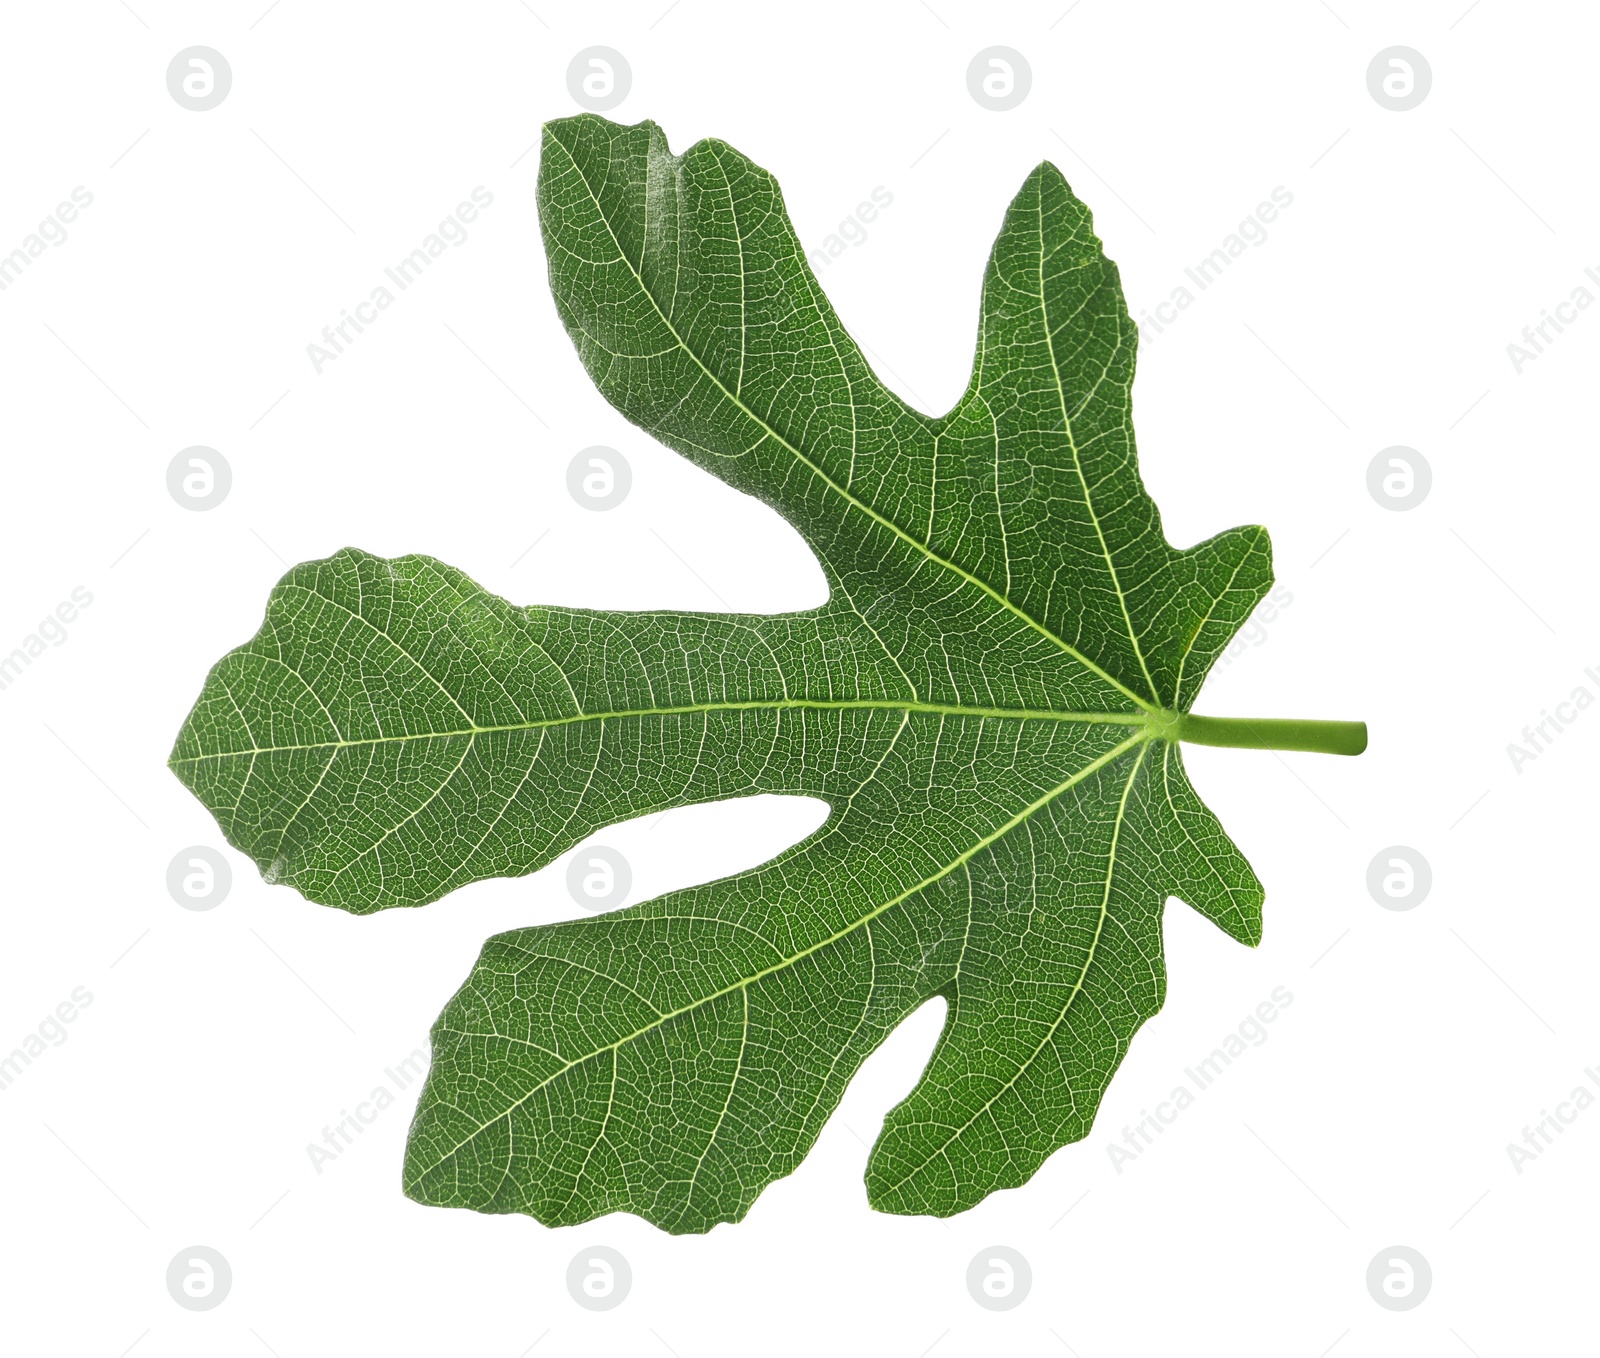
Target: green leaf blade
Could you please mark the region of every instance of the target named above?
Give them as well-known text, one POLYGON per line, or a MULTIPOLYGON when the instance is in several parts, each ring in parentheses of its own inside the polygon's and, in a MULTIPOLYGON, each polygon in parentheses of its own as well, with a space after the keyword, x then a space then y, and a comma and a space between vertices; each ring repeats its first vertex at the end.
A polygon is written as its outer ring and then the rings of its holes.
POLYGON ((953 981, 970 921, 969 867, 1069 791, 1149 743, 1141 731, 1095 724, 1042 722, 1019 734, 994 719, 878 715, 873 773, 808 841, 751 873, 666 896, 614 916, 500 936, 492 942, 435 1031, 435 1072, 408 1151, 408 1193, 438 1204, 527 1211, 552 1225, 585 1220, 623 1201, 653 1203, 651 1218, 671 1230, 701 1230, 742 1216, 755 1195, 741 1178, 716 1180, 693 1173, 711 1150, 744 1164, 724 1143, 762 1147, 767 1180, 790 1171, 807 1150, 859 1064, 910 1011, 953 981), (571 1112, 591 1100, 596 1078, 642 1092, 640 1103, 599 1123, 571 1112), (558 997, 576 976, 586 1000, 551 1015, 523 1007, 515 996, 558 997), (933 779, 935 767, 950 760, 1005 773, 1004 792, 987 779, 933 779), (725 1061, 736 1028, 739 1047, 761 1054, 755 1065, 725 1061), (549 1070, 518 1059, 524 1046, 556 1054, 549 1070), (506 1178, 497 1168, 510 1145, 523 1147, 517 1172, 506 1178), (672 1071, 673 1099, 652 1103, 664 1069, 672 1071), (915 844, 902 843, 908 811, 923 829, 915 844), (566 1169, 575 1159, 586 1168, 569 1183, 566 1169), (454 1044, 473 1042, 465 1066, 454 1044), (1051 785, 1062 766, 1076 771, 1051 785))
MULTIPOLYGON (((295 568, 274 592, 260 633, 215 668, 173 751, 172 766, 270 879, 353 913, 426 904, 469 882, 535 871, 607 824, 676 807, 763 792, 818 797, 830 810, 816 833, 759 868, 606 915, 496 936, 435 1026, 433 1063, 408 1143, 404 1186, 417 1201, 571 1224, 623 1209, 681 1233, 741 1219, 766 1185, 797 1167, 864 1059, 920 1004, 943 995, 948 1019, 921 1081, 889 1116, 867 1167, 868 1198, 883 1211, 948 1215, 1028 1179, 1054 1150, 1083 1136, 1135 1032, 1163 1003, 1163 905, 1175 894, 1244 944, 1261 939, 1261 884, 1189 783, 1176 742, 1184 728, 1226 744, 1244 727, 1186 717, 1207 671, 1272 582, 1266 531, 1237 528, 1184 551, 1170 546, 1138 472, 1130 409, 1137 335, 1086 208, 1048 163, 1030 175, 1007 212, 982 281, 978 347, 968 391, 942 418, 913 411, 879 383, 811 276, 773 177, 719 141, 673 156, 653 123, 623 128, 587 114, 546 126, 538 205, 557 309, 597 387, 624 415, 708 471, 776 508, 817 553, 831 596, 821 609, 779 616, 601 612, 511 605, 439 561, 346 553, 295 568)), ((1305 748, 1355 742, 1295 725, 1305 748)))

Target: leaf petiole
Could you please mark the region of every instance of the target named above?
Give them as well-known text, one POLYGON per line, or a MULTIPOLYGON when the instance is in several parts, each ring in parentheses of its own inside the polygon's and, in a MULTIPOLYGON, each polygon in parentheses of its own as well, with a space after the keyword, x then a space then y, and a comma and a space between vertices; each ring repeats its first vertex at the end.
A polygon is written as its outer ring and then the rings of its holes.
POLYGON ((1316 752, 1351 756, 1360 754, 1367 748, 1367 728, 1364 722, 1299 719, 1264 719, 1198 716, 1191 714, 1160 713, 1162 734, 1168 740, 1223 747, 1316 752))

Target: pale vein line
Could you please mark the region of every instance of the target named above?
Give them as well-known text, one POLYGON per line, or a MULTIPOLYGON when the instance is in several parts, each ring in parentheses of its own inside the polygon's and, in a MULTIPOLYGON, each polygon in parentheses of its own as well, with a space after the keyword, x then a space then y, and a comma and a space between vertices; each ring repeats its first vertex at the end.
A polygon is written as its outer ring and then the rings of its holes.
POLYGON ((532 721, 395 735, 220 751, 169 760, 170 768, 218 759, 418 741, 451 739, 489 734, 524 732, 592 722, 633 718, 669 717, 707 713, 795 709, 818 710, 877 710, 983 719, 1030 720, 1109 725, 1142 726, 1149 720, 1144 713, 1075 712, 1029 709, 988 708, 891 699, 833 700, 777 699, 734 701, 666 707, 582 713, 532 721))
POLYGON ((1264 527, 1257 526, 1255 541, 1236 564, 1227 584, 1221 592, 1216 595, 1186 647, 1181 658, 1175 685, 1173 708, 1181 710, 1181 696, 1186 665, 1201 634, 1212 618, 1218 605, 1232 590, 1240 570, 1251 557, 1254 551, 1268 535, 1264 527))
MULTIPOLYGON (((881 1202, 918 1174, 935 1155, 941 1155, 1002 1097, 1012 1089, 1021 1076, 1050 1044, 1081 993, 1091 966, 1098 952, 1098 947, 1109 912, 1110 895, 1115 873, 1120 836, 1132 787, 1148 751, 1147 744, 1142 747, 1125 784, 1114 823, 1099 915, 1082 967, 1057 1017, 1033 1051, 991 1097, 918 1164, 916 1168, 892 1185, 879 1191, 876 1198, 881 1202)), ((1119 754, 1134 742, 1126 742, 1112 753, 1119 754)), ((1054 792, 1046 797, 1053 799, 1054 792)))
MULTIPOLYGON (((605 1141, 610 1119, 615 1106, 615 1096, 619 1079, 620 1048, 612 1048, 613 1065, 606 1110, 602 1117, 597 1135, 589 1147, 574 1179, 573 1188, 562 1210, 564 1215, 576 1199, 581 1188, 594 1152, 605 1141)), ((507 1165, 500 1185, 496 1190, 496 1195, 511 1175, 514 1161, 508 1146, 507 1165)), ((545 1050, 534 1046, 534 1050, 545 1050)))
MULTIPOLYGON (((1038 187, 1039 283, 1040 313, 1054 381, 1059 399, 1064 431, 1084 497, 1084 503, 1092 524, 1120 606, 1133 650, 1148 685, 1151 697, 1157 707, 1161 707, 1161 700, 1133 626, 1125 595, 1108 545, 1105 538, 1082 465, 1056 357, 1044 280, 1044 193, 1042 183, 1038 187)), ((1119 327, 1118 349, 1122 341, 1119 327)))
POLYGON ((747 281, 743 237, 731 183, 720 156, 713 146, 710 154, 723 178, 729 205, 730 219, 739 256, 738 274, 740 287, 740 320, 739 329, 740 343, 739 372, 736 380, 734 392, 736 398, 741 394, 745 369, 748 332, 748 315, 746 285, 747 281))
MULTIPOLYGON (((731 1106, 735 1089, 742 1074, 743 1061, 748 1044, 750 1029, 749 988, 745 986, 742 990, 743 1002, 743 1017, 739 1050, 734 1073, 730 1079, 724 1105, 713 1127, 705 1149, 698 1159, 685 1194, 685 1201, 682 1215, 688 1213, 692 1206, 692 1198, 698 1175, 714 1144, 731 1106)), ((870 926, 868 932, 870 938, 870 926)))
POLYGON ((751 986, 833 945, 881 915, 938 882, 1010 832, 1075 785, 1152 738, 1143 731, 1118 744, 1051 789, 943 867, 901 893, 885 901, 832 934, 755 973, 665 1014, 611 1043, 574 1058, 535 1085, 488 1121, 483 1123, 410 1180, 413 1186, 493 1125, 505 1119, 532 1096, 580 1064, 632 1042, 672 1020, 699 1009, 740 988, 751 986))
POLYGON ((912 696, 913 701, 917 701, 917 686, 896 655, 884 640, 866 614, 855 602, 852 594, 844 584, 842 578, 838 582, 838 588, 852 611, 872 635, 882 648, 886 656, 905 681, 912 696))
POLYGON ((709 381, 754 424, 789 452, 824 485, 930 561, 980 589, 1002 607, 1143 708, 1150 709, 1148 702, 998 591, 956 563, 938 555, 897 524, 839 484, 732 392, 685 341, 644 283, 640 273, 622 249, 592 187, 570 152, 554 135, 549 139, 561 149, 589 197, 597 218, 605 228, 617 252, 617 260, 631 271, 639 288, 679 348, 696 364, 709 381))
MULTIPOLYGON (((1177 755, 1175 746, 1169 744, 1163 752, 1162 765, 1163 795, 1176 824, 1198 857, 1207 867, 1242 920, 1249 924, 1255 923, 1238 905, 1234 898, 1234 888, 1224 878, 1212 859, 1195 840, 1179 811, 1173 796, 1170 764, 1177 755)), ((1252 936, 1257 932, 1251 929, 1252 936)))

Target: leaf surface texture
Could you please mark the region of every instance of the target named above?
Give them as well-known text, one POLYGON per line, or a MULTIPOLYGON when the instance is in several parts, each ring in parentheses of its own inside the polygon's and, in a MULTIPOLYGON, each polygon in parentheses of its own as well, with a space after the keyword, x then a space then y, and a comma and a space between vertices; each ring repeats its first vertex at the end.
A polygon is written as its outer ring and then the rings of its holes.
POLYGON ((983 277, 978 343, 969 390, 938 419, 910 409, 877 380, 809 271, 773 177, 722 142, 702 141, 675 158, 655 124, 622 127, 588 114, 546 126, 539 185, 541 224, 557 308, 594 383, 626 417, 706 470, 774 507, 803 534, 827 575, 829 603, 801 614, 612 613, 508 604, 442 562, 347 552, 293 569, 274 591, 259 635, 216 665, 173 750, 172 767, 270 879, 354 913, 429 903, 467 882, 534 871, 607 824, 672 807, 763 792, 817 796, 832 810, 810 838, 754 870, 606 915, 495 936, 433 1030, 433 1064, 407 1147, 405 1190, 418 1201, 574 1223, 623 1209, 680 1233, 742 1218, 760 1191, 803 1159, 861 1062, 907 1015, 935 994, 948 999, 947 1024, 919 1084, 887 1118, 866 1170, 874 1207, 947 1216, 1028 1179, 1055 1149, 1082 1136, 1135 1031, 1163 1002, 1162 909, 1174 894, 1246 944, 1260 939, 1262 892, 1253 872, 1194 791, 1162 722, 1188 710, 1206 672, 1272 582, 1266 531, 1238 528, 1185 551, 1170 547, 1137 472, 1130 399, 1137 334, 1085 207, 1048 162, 1030 174, 1008 210, 983 277))

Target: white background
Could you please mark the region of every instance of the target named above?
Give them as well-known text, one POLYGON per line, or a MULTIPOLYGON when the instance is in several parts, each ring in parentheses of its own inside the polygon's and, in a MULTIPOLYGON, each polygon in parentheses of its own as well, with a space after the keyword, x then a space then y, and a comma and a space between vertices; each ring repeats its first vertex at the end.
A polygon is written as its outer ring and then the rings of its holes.
MULTIPOLYGON (((1168 4, 746 3, 343 5, 90 0, 6 7, 0 69, 5 155, 0 251, 12 250, 79 184, 95 201, 0 297, 5 474, 0 653, 82 585, 94 604, 1 695, 7 884, 0 964, 0 1054, 82 985, 94 1001, 1 1096, 0 1348, 62 1355, 631 1354, 933 1354, 1526 1355, 1591 1345, 1600 1110, 1587 1111, 1519 1175, 1505 1150, 1600 1064, 1591 778, 1600 710, 1589 710, 1519 774, 1506 748, 1600 663, 1593 613, 1597 308, 1517 374, 1505 348, 1599 266, 1593 66, 1600 26, 1589 6, 1454 0, 1168 4), (531 878, 474 885, 427 909, 357 919, 270 887, 232 850, 233 892, 212 912, 179 910, 164 884, 174 854, 221 837, 163 760, 210 663, 251 634, 285 565, 345 547, 438 555, 516 602, 779 611, 820 603, 822 576, 790 528, 624 423, 583 374, 549 298, 534 202, 539 122, 573 112, 567 62, 593 43, 624 53, 634 84, 612 118, 659 120, 676 150, 715 134, 776 173, 808 250, 879 185, 894 202, 820 279, 890 386, 930 413, 952 405, 968 377, 981 271, 1006 203, 1033 164, 1051 158, 1090 205, 1138 316, 1281 184, 1294 205, 1141 356, 1135 406, 1144 476, 1180 546, 1241 522, 1269 525, 1288 606, 1214 675, 1197 706, 1212 714, 1366 718, 1373 744, 1361 759, 1194 749, 1193 778, 1268 885, 1266 941, 1245 950, 1174 902, 1168 910, 1169 1002, 1136 1039, 1087 1141, 1058 1152, 1031 1182, 946 1223, 871 1214, 860 1177, 882 1115, 912 1084, 940 1025, 938 1003, 910 1020, 865 1067, 799 1172, 765 1192, 744 1223, 681 1239, 622 1215, 568 1230, 411 1204, 398 1181, 415 1086, 319 1175, 305 1149, 414 1050, 492 932, 575 916, 561 860, 531 878), (479 184, 495 196, 468 236, 319 376, 305 349, 479 184), (1107 1149, 1279 985, 1295 998, 1254 1048, 1119 1174, 1107 1149), (623 451, 635 486, 616 511, 587 513, 566 493, 566 463, 591 443, 623 451), (623 1306, 594 1315, 567 1295, 568 1260, 596 1243, 623 1251, 635 1276, 623 1306), (194 1243, 221 1250, 235 1274, 225 1303, 195 1315, 167 1295, 167 1261, 194 1243), (1035 1280, 1023 1306, 994 1315, 967 1295, 968 1260, 995 1243, 1022 1251, 1035 1280), (166 465, 193 443, 221 450, 235 479, 220 508, 192 514, 167 495, 166 465), (1435 1277, 1425 1304, 1398 1315, 1368 1296, 1368 1261, 1395 1243, 1422 1251, 1435 1277), (1433 892, 1411 912, 1380 910, 1364 886, 1369 860, 1400 843, 1432 863, 1433 892), (179 108, 164 84, 171 56, 202 43, 228 57, 234 87, 209 113, 179 108), (965 87, 971 56, 997 43, 1026 55, 1034 88, 1011 113, 980 108, 965 87), (1366 490, 1367 463, 1394 443, 1421 450, 1435 480, 1419 509, 1388 512, 1366 490), (1367 63, 1395 43, 1426 55, 1434 86, 1419 108, 1395 114, 1368 95, 1367 63)), ((635 900, 757 863, 816 824, 817 806, 769 800, 685 811, 603 833, 634 865, 635 900)))

